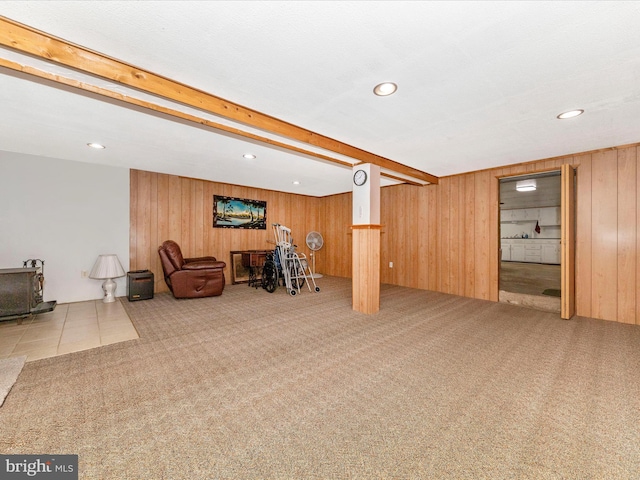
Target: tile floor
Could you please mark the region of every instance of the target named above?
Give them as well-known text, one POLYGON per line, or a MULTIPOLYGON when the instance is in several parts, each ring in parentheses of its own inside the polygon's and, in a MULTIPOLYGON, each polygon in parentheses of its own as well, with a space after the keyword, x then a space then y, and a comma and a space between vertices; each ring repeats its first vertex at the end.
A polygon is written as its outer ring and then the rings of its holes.
POLYGON ((115 302, 106 304, 99 300, 56 305, 54 311, 26 318, 19 325, 17 320, 0 321, 0 358, 6 358, 27 355, 27 362, 35 360, 89 349, 113 343, 139 338, 138 334, 119 300, 115 302))
POLYGON ((555 265, 531 263, 511 262, 503 261, 500 266, 500 289, 510 292, 517 293, 522 293, 532 295, 541 295, 545 289, 560 289, 561 277, 561 269, 560 265, 555 265))
POLYGON ((552 312, 561 312, 561 298, 542 294, 545 289, 560 289, 560 265, 550 265, 530 263, 510 262, 501 262, 500 271, 500 278, 499 301, 501 302, 524 306, 552 312))

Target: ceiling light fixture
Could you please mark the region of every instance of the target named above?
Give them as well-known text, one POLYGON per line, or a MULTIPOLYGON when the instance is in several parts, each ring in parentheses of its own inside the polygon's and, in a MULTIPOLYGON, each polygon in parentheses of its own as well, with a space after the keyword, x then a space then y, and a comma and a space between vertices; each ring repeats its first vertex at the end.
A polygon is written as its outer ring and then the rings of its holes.
POLYGON ((398 88, 396 84, 391 82, 385 82, 379 84, 374 87, 373 91, 375 95, 382 96, 388 96, 396 92, 397 88, 398 88))
POLYGON ((92 143, 87 143, 87 147, 88 146, 95 149, 103 149, 107 148, 103 145, 98 143, 90 142, 92 143))
POLYGON ((576 117, 584 113, 584 109, 575 109, 577 110, 572 110, 562 113, 558 115, 557 116, 558 119, 566 119, 576 117))
POLYGON ((300 183, 300 182, 296 180, 296 181, 291 182, 295 185, 299 185, 300 183))
POLYGON ((255 159, 256 157, 255 155, 247 153, 242 156, 246 159, 255 159))
POLYGON ((528 179, 530 180, 526 180, 518 181, 516 184, 516 190, 520 192, 532 191, 536 191, 537 184, 535 179, 528 179))

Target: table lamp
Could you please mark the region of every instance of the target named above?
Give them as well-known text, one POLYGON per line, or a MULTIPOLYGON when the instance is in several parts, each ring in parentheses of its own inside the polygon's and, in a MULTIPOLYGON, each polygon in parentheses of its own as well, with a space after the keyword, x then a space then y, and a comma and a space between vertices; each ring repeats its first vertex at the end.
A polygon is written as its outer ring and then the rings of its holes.
POLYGON ((113 278, 121 277, 125 275, 125 271, 121 265, 116 254, 104 254, 99 256, 90 273, 89 277, 93 279, 105 279, 102 286, 104 293, 103 303, 107 303, 114 302, 116 298, 115 293, 117 285, 113 278))

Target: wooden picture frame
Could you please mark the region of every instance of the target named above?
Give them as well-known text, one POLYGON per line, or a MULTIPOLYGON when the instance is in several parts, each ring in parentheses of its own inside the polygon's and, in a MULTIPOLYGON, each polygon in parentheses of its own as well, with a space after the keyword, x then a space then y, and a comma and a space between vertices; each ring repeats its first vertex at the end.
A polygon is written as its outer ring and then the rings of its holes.
POLYGON ((266 230, 267 201, 246 199, 217 195, 213 195, 213 228, 220 228, 247 229, 259 229, 266 230))

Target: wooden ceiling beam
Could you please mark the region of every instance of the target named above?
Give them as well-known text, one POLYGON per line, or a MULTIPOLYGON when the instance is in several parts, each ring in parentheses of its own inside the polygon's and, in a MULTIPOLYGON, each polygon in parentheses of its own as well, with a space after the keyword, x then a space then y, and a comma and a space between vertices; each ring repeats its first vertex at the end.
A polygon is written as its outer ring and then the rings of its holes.
POLYGON ((150 94, 174 101, 266 131, 312 145, 367 163, 371 163, 400 174, 431 183, 438 183, 438 177, 349 145, 259 112, 228 101, 203 91, 128 64, 78 45, 73 44, 7 18, 0 16, 0 44, 18 51, 72 68, 85 73, 123 84, 150 94))
POLYGON ((74 79, 70 79, 57 74, 50 73, 27 65, 22 64, 0 57, 0 66, 5 68, 59 84, 74 88, 134 106, 207 127, 288 150, 293 151, 343 166, 349 168, 353 168, 351 163, 312 151, 307 150, 229 126, 208 120, 204 118, 157 104, 74 79))
MULTIPOLYGON (((47 72, 0 57, 0 67, 22 73, 58 84, 74 88, 147 110, 190 122, 216 130, 228 133, 287 150, 296 152, 303 155, 351 169, 353 164, 342 160, 281 142, 273 139, 261 136, 190 114, 163 106, 127 95, 83 82, 47 72)), ((414 181, 385 172, 380 173, 384 177, 413 185, 423 185, 414 181)))
POLYGON ((402 183, 406 183, 410 185, 419 186, 424 186, 425 184, 420 183, 413 180, 394 175, 387 172, 382 171, 381 170, 380 175, 385 177, 391 179, 398 181, 402 183))

